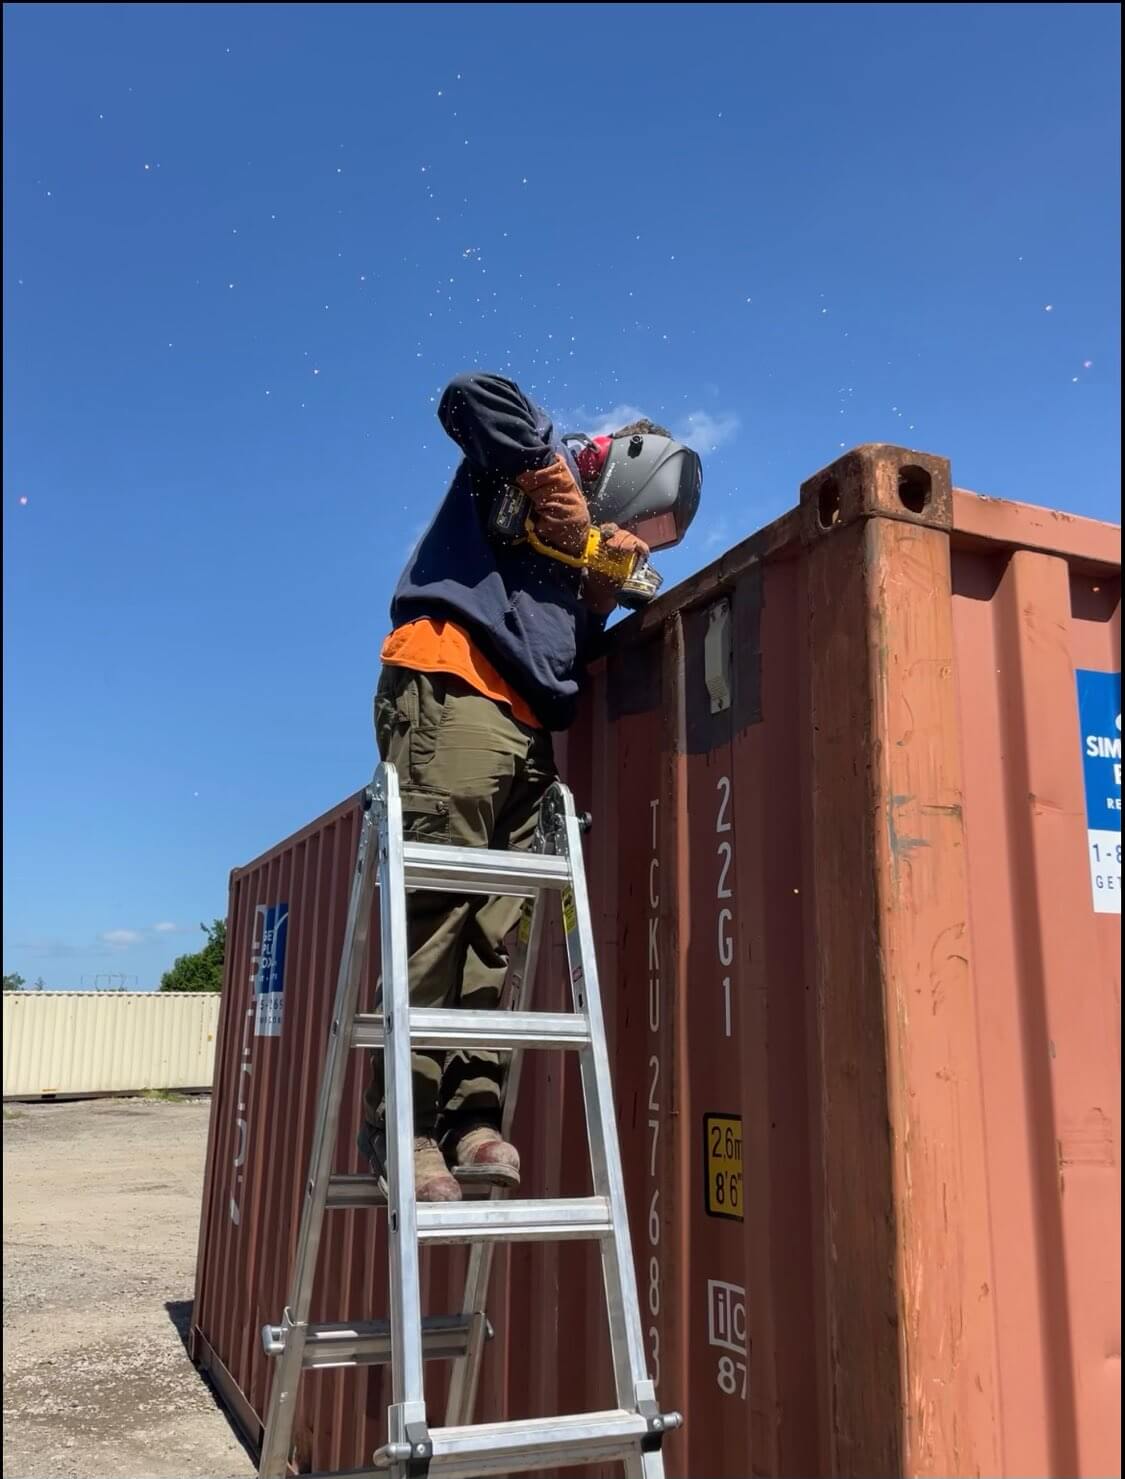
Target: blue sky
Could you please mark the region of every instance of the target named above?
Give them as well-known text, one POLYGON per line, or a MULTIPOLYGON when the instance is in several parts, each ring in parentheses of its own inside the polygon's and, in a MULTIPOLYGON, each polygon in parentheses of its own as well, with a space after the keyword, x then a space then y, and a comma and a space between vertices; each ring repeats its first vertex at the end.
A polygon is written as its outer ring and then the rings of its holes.
POLYGON ((704 506, 686 544, 661 561, 668 578, 682 577, 795 502, 798 483, 849 445, 887 439, 949 456, 960 486, 1111 519, 1119 513, 1119 7, 1108 5, 82 5, 5 7, 4 220, 4 968, 64 989, 115 974, 146 988, 225 906, 228 872, 363 784, 374 760, 369 709, 390 592, 407 550, 445 488, 456 457, 433 416, 442 384, 467 367, 507 372, 575 430, 633 406, 692 437, 705 455, 704 506))

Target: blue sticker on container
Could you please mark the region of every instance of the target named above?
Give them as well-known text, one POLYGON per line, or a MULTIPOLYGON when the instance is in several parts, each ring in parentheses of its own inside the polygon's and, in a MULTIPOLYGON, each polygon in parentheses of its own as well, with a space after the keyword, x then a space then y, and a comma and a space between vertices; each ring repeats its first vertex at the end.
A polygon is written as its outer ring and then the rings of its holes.
POLYGON ((257 909, 257 936, 252 960, 255 998, 255 1036, 277 1037, 281 1036, 284 998, 284 977, 288 912, 288 903, 268 906, 259 905, 257 909))
POLYGON ((1121 777, 1122 755, 1121 718, 1121 674, 1080 670, 1076 672, 1086 801, 1088 845, 1095 912, 1121 914, 1121 777))

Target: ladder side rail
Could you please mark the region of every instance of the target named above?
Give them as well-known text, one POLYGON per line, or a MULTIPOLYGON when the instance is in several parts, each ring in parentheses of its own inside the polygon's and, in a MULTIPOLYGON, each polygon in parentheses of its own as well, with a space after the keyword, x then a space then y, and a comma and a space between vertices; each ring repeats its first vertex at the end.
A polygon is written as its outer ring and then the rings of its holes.
POLYGON ((559 782, 549 797, 557 849, 569 858, 572 881, 572 899, 569 914, 564 896, 564 935, 575 1011, 586 1014, 591 1034, 591 1045, 579 1054, 595 1195, 608 1199, 614 1228, 612 1237, 602 1240, 602 1259, 617 1400, 623 1409, 655 1413, 655 1390, 648 1376, 632 1246, 629 1233, 624 1180, 589 901, 582 850, 580 826, 569 790, 559 782))
POLYGON ((380 914, 385 1025, 385 1115, 387 1156, 392 1405, 388 1413, 388 1439, 393 1443, 426 1444, 421 1328, 422 1324, 414 1162, 414 1123, 409 1010, 408 947, 402 810, 397 772, 391 763, 378 766, 380 914))

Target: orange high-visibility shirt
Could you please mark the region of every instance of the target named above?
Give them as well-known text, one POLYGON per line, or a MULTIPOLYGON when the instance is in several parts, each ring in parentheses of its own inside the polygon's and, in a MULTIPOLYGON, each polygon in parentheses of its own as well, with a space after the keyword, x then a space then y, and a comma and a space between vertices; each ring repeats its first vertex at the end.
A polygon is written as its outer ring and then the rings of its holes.
POLYGON ((541 729, 540 722, 526 703, 479 651, 461 628, 448 621, 419 619, 397 628, 385 639, 380 658, 384 664, 407 667, 418 671, 446 673, 458 677, 484 696, 509 706, 514 717, 526 725, 541 729))

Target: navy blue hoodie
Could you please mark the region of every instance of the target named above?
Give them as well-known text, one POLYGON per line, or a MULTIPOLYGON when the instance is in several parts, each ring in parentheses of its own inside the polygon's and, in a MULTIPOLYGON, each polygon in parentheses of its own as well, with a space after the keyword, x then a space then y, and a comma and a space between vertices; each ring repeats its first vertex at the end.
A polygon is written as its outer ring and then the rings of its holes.
POLYGON ((448 620, 464 629, 479 649, 550 730, 562 730, 572 722, 590 642, 604 629, 605 619, 590 612, 580 598, 580 571, 522 546, 507 547, 488 538, 487 525, 494 498, 502 486, 525 472, 542 468, 562 454, 581 488, 581 479, 573 458, 556 436, 550 418, 508 378, 473 371, 455 378, 444 392, 437 412, 442 426, 465 453, 445 498, 405 568, 391 602, 391 621, 395 628, 417 619, 448 620))

